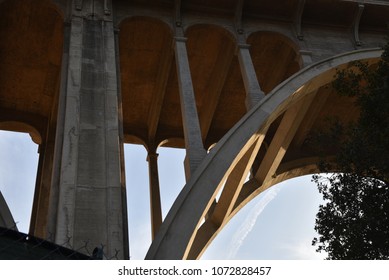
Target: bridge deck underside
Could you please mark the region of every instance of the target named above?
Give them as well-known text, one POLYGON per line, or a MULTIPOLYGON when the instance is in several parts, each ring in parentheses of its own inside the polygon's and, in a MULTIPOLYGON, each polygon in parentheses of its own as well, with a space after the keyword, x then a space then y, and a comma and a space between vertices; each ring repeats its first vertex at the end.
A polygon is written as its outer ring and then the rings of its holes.
MULTIPOLYGON (((177 20, 183 27, 203 144, 207 150, 223 140, 248 114, 245 103, 247 93, 237 50, 243 45, 250 45, 250 54, 256 77, 267 99, 286 80, 300 73, 317 61, 360 48, 376 47, 383 42, 389 11, 389 6, 380 1, 365 5, 357 26, 355 24, 361 8, 356 1, 308 0, 287 0, 284 5, 275 7, 271 1, 193 0, 182 2, 179 18, 175 10, 177 1, 169 0, 148 2, 142 0, 124 1, 113 1, 114 24, 118 28, 116 49, 119 74, 121 121, 125 142, 144 145, 147 149, 155 149, 160 145, 179 148, 185 147, 176 63, 173 46, 177 20), (362 39, 362 46, 357 46, 355 39, 362 39), (359 37, 355 37, 356 27, 359 37)), ((359 116, 351 99, 338 97, 331 87, 331 77, 307 86, 307 92, 286 107, 279 107, 257 133, 249 136, 236 157, 226 164, 226 170, 205 205, 191 237, 184 250, 186 258, 196 258, 228 220, 251 198, 278 181, 315 171, 318 156, 308 140, 312 132, 324 127, 329 116, 338 116, 344 123, 359 116), (213 199, 223 189, 219 202, 213 199)), ((53 150, 61 88, 66 70, 66 30, 70 5, 61 0, 24 1, 20 0, 0 2, 0 129, 28 132, 38 144, 51 143, 53 150)), ((51 169, 49 160, 43 169, 49 175, 41 194, 42 207, 48 209, 51 169)), ((37 221, 43 236, 47 220, 37 221)), ((327 155, 335 151, 329 146, 327 155)))

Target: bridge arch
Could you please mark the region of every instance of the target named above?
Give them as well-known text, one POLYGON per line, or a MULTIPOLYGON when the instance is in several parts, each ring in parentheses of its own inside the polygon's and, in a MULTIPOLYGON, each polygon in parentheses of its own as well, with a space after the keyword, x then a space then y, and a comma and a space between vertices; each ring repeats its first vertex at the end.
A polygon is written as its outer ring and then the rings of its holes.
POLYGON ((18 132, 28 133, 34 143, 39 145, 42 144, 42 137, 41 132, 33 126, 29 124, 23 122, 15 121, 1 121, 0 119, 0 130, 4 130, 18 132))
POLYGON ((318 89, 332 81, 337 68, 347 67, 349 62, 359 60, 377 61, 382 51, 378 49, 365 49, 342 54, 311 65, 301 70, 277 86, 238 122, 211 151, 184 187, 167 216, 151 246, 146 256, 147 259, 178 259, 197 258, 230 218, 246 203, 261 192, 271 186, 265 178, 274 176, 269 171, 262 183, 256 177, 243 185, 242 178, 245 178, 249 171, 247 167, 253 163, 253 159, 258 151, 269 127, 277 118, 284 114, 299 115, 299 109, 304 108, 310 97, 314 96, 318 89), (225 204, 217 210, 214 204, 214 200, 219 190, 230 183, 233 195, 227 194, 225 204), (202 220, 206 216, 210 218, 202 220))

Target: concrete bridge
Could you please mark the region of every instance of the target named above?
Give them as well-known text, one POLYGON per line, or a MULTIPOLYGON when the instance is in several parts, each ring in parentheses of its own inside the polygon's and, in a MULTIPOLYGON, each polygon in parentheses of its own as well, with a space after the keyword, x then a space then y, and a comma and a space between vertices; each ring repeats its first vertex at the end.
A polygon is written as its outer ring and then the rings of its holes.
MULTIPOLYGON (((358 114, 350 99, 337 97, 330 85, 337 68, 349 67, 350 62, 361 59, 375 64, 381 53, 379 47, 384 44, 389 18, 389 2, 381 0, 287 0, 283 1, 247 0, 158 0, 154 1, 132 0, 0 0, 0 129, 28 132, 39 147, 40 155, 30 230, 30 234, 62 244, 69 241, 75 249, 89 239, 91 248, 104 244, 108 255, 129 258, 123 143, 143 144, 148 152, 153 241, 146 259, 197 259, 221 229, 241 208, 262 191, 283 180, 317 171, 318 156, 306 140, 311 131, 321 128, 328 116, 336 115, 344 121, 353 120, 358 114), (163 222, 161 213, 158 173, 157 150, 160 145, 186 149, 185 171, 187 182, 163 222)), ((330 157, 335 151, 329 147, 327 153, 330 157)))

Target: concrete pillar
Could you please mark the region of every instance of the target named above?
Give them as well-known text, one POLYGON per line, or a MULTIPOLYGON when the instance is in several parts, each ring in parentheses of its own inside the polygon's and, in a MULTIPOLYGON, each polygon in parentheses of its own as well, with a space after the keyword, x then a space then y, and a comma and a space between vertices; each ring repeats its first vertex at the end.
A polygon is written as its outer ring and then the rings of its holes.
POLYGON ((149 168, 149 176, 150 196, 151 224, 152 240, 158 231, 160 226, 162 223, 162 212, 161 207, 160 188, 159 181, 158 164, 157 160, 159 155, 154 151, 148 153, 147 159, 149 168))
POLYGON ((45 238, 45 236, 37 233, 37 225, 38 221, 40 221, 45 217, 41 217, 41 219, 38 219, 40 207, 40 195, 44 193, 42 189, 42 181, 45 158, 45 145, 43 144, 39 144, 39 150, 38 148, 39 156, 36 179, 35 186, 33 204, 29 228, 29 234, 42 238, 45 238))
POLYGON ((57 217, 59 198, 59 189, 60 183, 62 151, 64 136, 64 129, 66 105, 67 80, 69 61, 69 55, 71 24, 66 22, 64 25, 64 43, 62 59, 60 82, 58 96, 58 100, 57 113, 52 115, 52 118, 56 118, 55 140, 53 155, 52 176, 49 202, 48 209, 49 207, 46 230, 47 239, 52 242, 55 242, 55 236, 57 225, 57 217))
POLYGON ((175 54, 177 73, 178 78, 181 108, 184 131, 186 149, 185 170, 187 181, 190 177, 190 175, 194 172, 205 156, 206 152, 203 145, 202 140, 200 127, 195 98, 186 47, 186 37, 174 37, 175 54))
POLYGON ((51 234, 47 231, 47 227, 49 212, 49 206, 50 196, 52 177, 52 169, 54 150, 54 139, 51 131, 49 136, 39 145, 39 159, 37 173, 36 183, 34 195, 33 206, 31 216, 29 233, 37 237, 45 239, 49 238, 51 234))
POLYGON ((125 190, 121 181, 121 164, 120 133, 118 115, 118 94, 117 75, 115 59, 115 43, 112 19, 107 14, 105 7, 99 6, 100 2, 90 1, 83 1, 81 6, 76 6, 71 20, 69 44, 69 55, 67 73, 62 154, 60 172, 57 216, 55 226, 55 242, 76 249, 80 248, 83 253, 91 253, 95 247, 103 245, 106 258, 128 259, 129 255, 128 250, 128 237, 125 190))
POLYGON ((241 71, 246 93, 246 107, 248 111, 265 96, 264 92, 261 90, 256 74, 255 70, 249 50, 250 45, 246 44, 238 44, 238 58, 241 71))

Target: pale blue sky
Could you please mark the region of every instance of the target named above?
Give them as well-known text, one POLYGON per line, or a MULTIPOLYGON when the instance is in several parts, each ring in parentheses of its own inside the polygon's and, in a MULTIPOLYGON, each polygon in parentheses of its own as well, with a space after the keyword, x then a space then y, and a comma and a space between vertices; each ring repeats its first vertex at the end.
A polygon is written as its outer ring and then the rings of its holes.
MULTIPOLYGON (((204 254, 202 259, 323 259, 325 256, 315 252, 315 248, 311 246, 311 241, 316 234, 314 228, 315 216, 322 198, 318 192, 316 186, 310 182, 311 176, 304 176, 276 185, 266 192, 258 196, 237 214, 216 238, 204 254)), ((0 188, 18 225, 20 231, 27 232, 30 218, 38 157, 37 147, 27 134, 0 131, 0 188)), ((132 259, 143 259, 151 242, 148 180, 146 155, 146 151, 142 146, 134 145, 125 145, 126 171, 130 244, 130 254, 132 259)), ((166 215, 175 198, 184 184, 184 173, 183 168, 184 150, 160 148, 158 152, 163 217, 166 215)))

